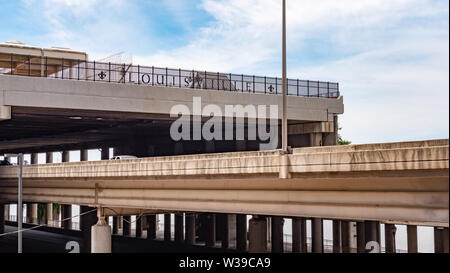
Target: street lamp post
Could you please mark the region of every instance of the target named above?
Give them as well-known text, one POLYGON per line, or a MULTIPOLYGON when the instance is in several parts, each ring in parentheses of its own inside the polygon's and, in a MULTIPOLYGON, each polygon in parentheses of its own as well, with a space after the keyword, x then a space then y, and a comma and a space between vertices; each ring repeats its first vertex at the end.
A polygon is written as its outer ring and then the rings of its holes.
POLYGON ((22 193, 22 180, 23 166, 23 162, 24 158, 22 153, 18 153, 20 154, 6 154, 5 157, 12 157, 17 156, 17 163, 19 168, 18 177, 18 194, 17 215, 18 237, 18 253, 22 253, 22 228, 23 214, 22 193))
POLYGON ((286 0, 283 0, 282 3, 282 151, 287 154, 288 150, 288 140, 287 119, 287 85, 286 72, 287 68, 286 61, 286 0))

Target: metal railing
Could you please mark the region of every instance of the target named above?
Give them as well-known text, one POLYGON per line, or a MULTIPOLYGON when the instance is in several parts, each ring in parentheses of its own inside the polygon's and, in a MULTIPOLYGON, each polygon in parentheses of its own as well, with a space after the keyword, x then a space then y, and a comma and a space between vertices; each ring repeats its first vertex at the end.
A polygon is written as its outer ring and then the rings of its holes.
MULTIPOLYGON (((78 60, 72 60, 18 55, 10 54, 9 59, 9 65, 4 65, 5 61, 0 69, 0 74, 30 76, 77 80, 94 81, 141 85, 160 86, 176 88, 187 88, 239 92, 274 94, 282 94, 282 78, 239 74, 165 68, 150 66, 146 66, 78 60)), ((293 96, 333 98, 339 97, 339 84, 334 82, 315 81, 294 79, 287 79, 287 94, 293 96)))

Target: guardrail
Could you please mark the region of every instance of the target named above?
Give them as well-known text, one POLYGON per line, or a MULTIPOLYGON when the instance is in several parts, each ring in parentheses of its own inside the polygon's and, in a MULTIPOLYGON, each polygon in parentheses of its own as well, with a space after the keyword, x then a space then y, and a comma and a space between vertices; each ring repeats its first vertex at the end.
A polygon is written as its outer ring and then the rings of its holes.
MULTIPOLYGON (((55 78, 62 79, 94 81, 156 86, 216 90, 222 91, 276 94, 282 94, 282 78, 261 76, 180 69, 164 68, 152 66, 146 66, 78 60, 73 60, 11 54, 8 61, 3 54, 0 64, 0 74, 55 78)), ((287 94, 294 96, 336 98, 340 95, 338 83, 295 79, 287 79, 287 94)))

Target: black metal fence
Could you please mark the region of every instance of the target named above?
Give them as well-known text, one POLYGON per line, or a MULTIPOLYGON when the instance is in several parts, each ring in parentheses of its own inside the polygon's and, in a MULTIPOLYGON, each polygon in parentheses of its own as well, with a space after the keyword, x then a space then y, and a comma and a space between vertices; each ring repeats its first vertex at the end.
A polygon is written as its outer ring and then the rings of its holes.
MULTIPOLYGON (((179 88, 186 88, 216 90, 236 92, 262 93, 269 94, 282 94, 282 78, 239 74, 165 68, 158 67, 88 61, 17 55, 11 55, 9 65, 5 65, 5 60, 0 68, 0 74, 31 76, 65 79, 94 81, 141 85, 161 86, 179 88)), ((339 96, 339 83, 293 79, 287 79, 287 94, 294 96, 316 97, 335 98, 339 96)))

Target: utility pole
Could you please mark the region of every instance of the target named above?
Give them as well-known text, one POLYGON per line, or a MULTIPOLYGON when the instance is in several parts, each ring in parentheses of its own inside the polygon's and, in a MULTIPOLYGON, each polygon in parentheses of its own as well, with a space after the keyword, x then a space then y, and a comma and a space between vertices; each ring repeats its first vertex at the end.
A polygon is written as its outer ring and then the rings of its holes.
POLYGON ((18 253, 22 253, 22 230, 23 212, 22 191, 22 181, 23 167, 24 155, 21 153, 17 154, 5 154, 4 157, 12 157, 16 156, 17 158, 17 164, 19 169, 18 172, 18 194, 17 213, 17 219, 18 249, 18 253))
POLYGON ((282 151, 287 154, 288 150, 288 146, 287 115, 287 85, 286 72, 287 68, 286 61, 286 0, 283 0, 282 3, 282 151))

